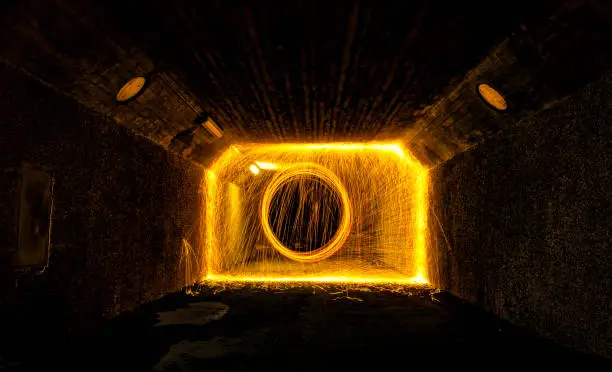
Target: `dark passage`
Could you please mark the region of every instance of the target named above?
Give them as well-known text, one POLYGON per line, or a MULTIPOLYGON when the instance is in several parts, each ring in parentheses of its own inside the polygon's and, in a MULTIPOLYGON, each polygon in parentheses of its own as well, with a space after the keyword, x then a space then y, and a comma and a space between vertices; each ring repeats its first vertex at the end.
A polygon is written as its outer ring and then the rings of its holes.
POLYGON ((612 370, 612 76, 612 2, 608 0, 456 1, 431 0, 377 1, 65 0, 0 1, 0 371, 93 370, 113 371, 388 370, 531 370, 534 366, 582 371, 612 370), (339 196, 317 178, 285 183, 272 202, 269 223, 280 241, 294 253, 309 253, 341 236, 355 248, 350 255, 360 259, 371 245, 389 241, 373 260, 355 262, 325 257, 315 264, 289 261, 261 230, 259 197, 248 196, 249 185, 261 186, 290 163, 292 155, 272 164, 247 152, 261 144, 316 145, 320 164, 330 143, 350 155, 366 143, 414 166, 414 179, 386 177, 366 162, 336 163, 355 179, 359 198, 339 196), (393 258, 409 250, 419 259, 416 283, 428 282, 427 288, 356 285, 363 277, 381 279, 393 258), (307 284, 283 277, 275 286, 243 281, 286 266, 288 273, 322 281, 307 284), (223 176, 225 153, 244 160, 230 177, 223 176), (416 191, 397 198, 375 195, 384 186, 391 195, 410 183, 416 191), (361 221, 343 229, 349 205, 361 221), (276 267, 258 257, 279 256, 276 267), (410 218, 396 212, 414 204, 410 218), (416 232, 408 250, 403 234, 416 232), (390 225, 401 234, 384 236, 390 225), (217 218, 232 224, 208 224, 217 218), (352 274, 323 277, 324 272, 352 274))
POLYGON ((331 287, 309 286, 294 288, 264 289, 248 286, 231 290, 202 288, 203 293, 192 296, 173 294, 113 320, 100 329, 78 337, 70 344, 52 344, 35 358, 26 357, 19 369, 47 368, 54 365, 61 370, 76 368, 80 370, 130 370, 183 371, 358 370, 388 368, 449 368, 464 370, 503 367, 529 368, 538 365, 548 367, 574 366, 591 370, 603 370, 612 367, 609 360, 577 353, 540 338, 525 330, 514 327, 450 295, 417 288, 331 287))

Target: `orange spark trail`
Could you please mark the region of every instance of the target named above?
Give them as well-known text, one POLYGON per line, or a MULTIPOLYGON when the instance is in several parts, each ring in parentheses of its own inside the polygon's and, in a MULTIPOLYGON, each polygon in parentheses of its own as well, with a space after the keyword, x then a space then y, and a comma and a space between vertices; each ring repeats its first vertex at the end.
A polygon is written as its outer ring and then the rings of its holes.
POLYGON ((217 159, 206 175, 206 240, 204 280, 231 282, 318 282, 427 284, 427 259, 426 250, 428 194, 428 171, 397 143, 360 143, 290 144, 244 145, 232 146, 217 159))

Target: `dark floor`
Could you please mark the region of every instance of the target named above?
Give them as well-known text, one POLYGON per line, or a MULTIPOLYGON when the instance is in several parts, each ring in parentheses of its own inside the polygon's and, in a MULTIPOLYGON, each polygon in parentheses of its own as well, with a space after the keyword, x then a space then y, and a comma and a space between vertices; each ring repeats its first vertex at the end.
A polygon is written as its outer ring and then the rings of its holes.
POLYGON ((40 352, 32 351, 31 357, 10 366, 0 364, 0 370, 32 370, 41 368, 59 370, 185 371, 320 370, 409 369, 446 367, 490 370, 510 366, 528 368, 536 364, 561 366, 578 365, 584 370, 610 370, 610 361, 590 356, 581 355, 557 346, 499 320, 447 294, 412 288, 337 288, 316 286, 266 289, 250 287, 229 289, 201 289, 197 295, 174 294, 111 321, 103 328, 68 344, 55 344, 40 352))

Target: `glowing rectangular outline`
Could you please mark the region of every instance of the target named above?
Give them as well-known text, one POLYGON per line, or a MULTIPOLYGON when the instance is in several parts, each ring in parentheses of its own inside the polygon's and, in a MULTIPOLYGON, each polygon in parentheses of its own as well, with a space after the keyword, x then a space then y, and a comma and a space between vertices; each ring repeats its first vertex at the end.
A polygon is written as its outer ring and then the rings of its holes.
POLYGON ((428 284, 426 245, 427 227, 428 193, 428 169, 423 166, 406 150, 398 143, 346 143, 341 142, 316 144, 300 143, 232 145, 221 155, 206 172, 205 185, 206 189, 205 212, 205 225, 206 247, 205 251, 206 273, 203 273, 203 280, 229 282, 312 282, 379 283, 428 284), (355 151, 364 150, 375 150, 393 152, 418 174, 417 179, 416 192, 417 206, 415 210, 415 219, 418 223, 418 228, 415 238, 415 258, 417 270, 416 276, 404 279, 380 277, 342 276, 290 276, 286 277, 264 276, 237 276, 218 274, 212 272, 214 254, 212 254, 216 241, 214 234, 213 219, 207 217, 214 215, 215 210, 214 201, 217 192, 216 171, 228 165, 232 157, 240 153, 240 148, 247 149, 269 147, 277 151, 314 150, 329 150, 338 151, 351 150, 355 151))

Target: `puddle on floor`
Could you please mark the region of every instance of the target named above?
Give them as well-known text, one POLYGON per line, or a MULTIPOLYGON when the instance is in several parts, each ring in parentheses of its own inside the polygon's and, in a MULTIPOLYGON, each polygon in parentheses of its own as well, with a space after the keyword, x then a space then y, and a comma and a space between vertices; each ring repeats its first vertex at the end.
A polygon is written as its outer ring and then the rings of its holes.
POLYGON ((219 302, 204 302, 191 303, 188 307, 179 309, 173 311, 156 313, 160 322, 154 325, 155 327, 175 325, 203 325, 213 321, 218 320, 225 316, 229 310, 229 306, 219 302))

